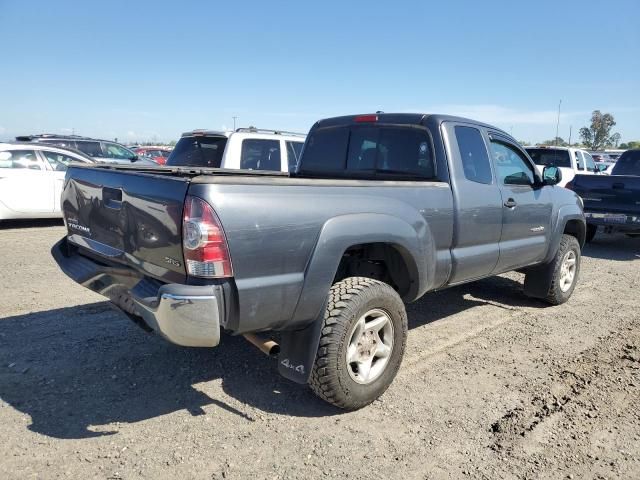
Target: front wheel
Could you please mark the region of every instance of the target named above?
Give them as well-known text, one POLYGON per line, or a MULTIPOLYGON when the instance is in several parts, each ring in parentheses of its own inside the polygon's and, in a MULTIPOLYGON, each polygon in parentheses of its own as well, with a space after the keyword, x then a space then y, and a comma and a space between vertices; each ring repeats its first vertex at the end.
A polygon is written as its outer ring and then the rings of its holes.
POLYGON ((341 408, 352 410, 367 406, 385 392, 395 377, 403 358, 407 334, 407 318, 404 304, 398 294, 389 285, 373 279, 361 277, 350 277, 334 284, 330 291, 324 317, 323 329, 310 380, 310 387, 320 398, 341 408))
POLYGON ((573 292, 577 283, 580 269, 581 257, 581 250, 579 242, 575 237, 563 233, 559 247, 553 260, 549 263, 541 266, 535 267, 528 273, 525 279, 525 294, 530 286, 534 290, 541 290, 539 295, 532 295, 543 299, 553 305, 558 305, 564 303, 569 299, 573 292))

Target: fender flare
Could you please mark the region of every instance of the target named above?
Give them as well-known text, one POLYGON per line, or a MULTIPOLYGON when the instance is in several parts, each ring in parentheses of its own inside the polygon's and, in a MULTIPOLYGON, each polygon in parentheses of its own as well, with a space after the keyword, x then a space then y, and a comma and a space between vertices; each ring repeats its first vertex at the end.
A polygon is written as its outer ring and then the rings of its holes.
POLYGON ((550 241, 549 249, 543 263, 527 269, 524 287, 524 291, 525 295, 535 298, 546 298, 553 279, 553 271, 550 270, 549 265, 553 260, 559 247, 562 236, 569 221, 575 220, 579 220, 582 226, 582 240, 579 239, 580 247, 583 248, 586 231, 586 224, 582 210, 577 205, 569 205, 560 207, 550 241))
POLYGON ((385 214, 362 213, 335 217, 328 220, 321 229, 314 251, 306 268, 304 285, 291 323, 300 328, 282 332, 278 367, 280 375, 298 383, 307 383, 314 363, 322 329, 327 296, 344 253, 347 249, 356 245, 371 243, 385 243, 393 245, 401 254, 412 278, 416 279, 411 284, 410 291, 406 298, 414 300, 434 276, 436 262, 435 245, 429 227, 422 217, 413 225, 398 217, 385 214))
POLYGON ((578 220, 582 225, 584 230, 583 231, 582 240, 579 240, 581 248, 584 246, 584 240, 586 233, 586 223, 583 211, 582 211, 578 205, 564 205, 558 209, 555 223, 552 232, 546 257, 542 263, 546 264, 553 260, 553 258, 559 247, 562 236, 569 221, 578 220))

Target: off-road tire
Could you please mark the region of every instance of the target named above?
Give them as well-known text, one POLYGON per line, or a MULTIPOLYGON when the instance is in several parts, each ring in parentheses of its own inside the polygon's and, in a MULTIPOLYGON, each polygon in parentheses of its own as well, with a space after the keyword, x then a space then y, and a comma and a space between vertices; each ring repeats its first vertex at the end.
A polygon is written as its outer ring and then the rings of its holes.
POLYGON ((581 250, 580 245, 577 239, 571 235, 563 234, 557 251, 552 261, 544 266, 536 267, 535 271, 527 275, 525 283, 529 281, 536 282, 546 282, 549 286, 545 296, 541 299, 552 305, 559 305, 566 302, 570 297, 574 290, 579 278, 581 258, 581 250), (574 278, 571 285, 567 291, 562 291, 560 285, 562 265, 566 255, 572 249, 576 258, 574 278))
POLYGON ((395 377, 402 361, 405 348, 408 328, 405 306, 397 292, 389 285, 374 279, 362 277, 349 277, 333 285, 330 290, 324 316, 324 323, 317 353, 309 382, 314 393, 324 400, 338 407, 348 410, 354 410, 368 405, 385 392, 395 377), (350 339, 347 338, 358 319, 372 309, 380 309, 387 313, 393 326, 393 347, 387 364, 380 376, 367 385, 354 382, 347 370, 346 351, 350 339))

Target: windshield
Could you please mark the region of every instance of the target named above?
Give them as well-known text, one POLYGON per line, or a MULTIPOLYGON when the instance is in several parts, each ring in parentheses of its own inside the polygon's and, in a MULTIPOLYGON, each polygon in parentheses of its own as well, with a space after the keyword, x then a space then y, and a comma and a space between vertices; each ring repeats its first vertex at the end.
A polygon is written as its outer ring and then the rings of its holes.
POLYGON ((540 148, 526 148, 526 150, 536 165, 552 166, 571 168, 571 163, 569 153, 567 150, 540 148))
POLYGON ((613 175, 619 175, 640 176, 640 150, 630 150, 623 153, 615 164, 611 173, 613 175))
POLYGON ((190 137, 182 137, 177 143, 166 162, 166 166, 193 166, 215 168, 219 168, 227 141, 227 137, 222 136, 190 137))

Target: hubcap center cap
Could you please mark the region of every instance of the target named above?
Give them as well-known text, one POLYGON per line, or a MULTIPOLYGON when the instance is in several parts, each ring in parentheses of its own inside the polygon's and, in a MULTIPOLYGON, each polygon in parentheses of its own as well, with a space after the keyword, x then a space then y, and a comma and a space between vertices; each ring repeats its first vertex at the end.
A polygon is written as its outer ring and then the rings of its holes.
POLYGON ((358 344, 358 354, 363 361, 373 356, 375 352, 377 341, 374 332, 369 330, 364 332, 360 338, 358 344))

